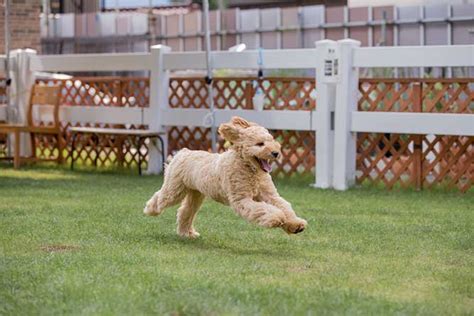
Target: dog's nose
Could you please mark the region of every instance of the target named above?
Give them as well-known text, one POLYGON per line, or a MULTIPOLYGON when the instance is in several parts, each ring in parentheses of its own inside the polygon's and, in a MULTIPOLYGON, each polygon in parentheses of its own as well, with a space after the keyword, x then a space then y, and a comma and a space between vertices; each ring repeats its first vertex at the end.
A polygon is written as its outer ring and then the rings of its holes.
POLYGON ((278 158, 279 154, 278 152, 274 151, 273 150, 272 155, 274 158, 278 158))

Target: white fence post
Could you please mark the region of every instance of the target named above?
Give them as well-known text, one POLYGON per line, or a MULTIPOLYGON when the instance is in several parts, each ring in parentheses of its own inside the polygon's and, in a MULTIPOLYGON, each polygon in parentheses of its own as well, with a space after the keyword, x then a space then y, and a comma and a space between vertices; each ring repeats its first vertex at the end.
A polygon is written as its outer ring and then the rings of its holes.
MULTIPOLYGON (((15 123, 23 124, 27 124, 27 115, 31 91, 32 87, 35 82, 35 75, 34 71, 31 71, 30 64, 31 57, 36 55, 37 51, 30 49, 19 49, 11 52, 12 59, 14 60, 13 67, 11 67, 12 73, 11 78, 12 78, 10 106, 12 103, 15 105, 9 116, 11 121, 12 117, 15 123)), ((24 133, 20 136, 20 142, 21 146, 20 151, 20 155, 25 156, 31 156, 31 147, 29 135, 24 133)))
MULTIPOLYGON (((148 120, 150 129, 152 130, 166 133, 166 128, 163 123, 163 117, 161 110, 168 107, 169 77, 169 71, 164 69, 163 60, 163 55, 171 51, 170 47, 162 45, 156 45, 151 47, 152 65, 150 76, 150 108, 148 120)), ((162 170, 163 163, 157 144, 149 143, 149 158, 147 174, 159 174, 162 170)), ((168 142, 167 135, 163 135, 164 147, 164 156, 166 160, 168 142)))
POLYGON ((332 185, 334 142, 334 113, 335 103, 336 83, 338 79, 337 66, 337 42, 330 40, 322 40, 316 42, 317 65, 316 66, 316 116, 315 120, 317 128, 316 135, 316 183, 313 185, 318 188, 330 188, 332 185))
POLYGON ((335 129, 334 140, 334 155, 333 176, 334 174, 333 185, 336 190, 346 190, 355 183, 356 171, 356 133, 351 132, 351 117, 353 111, 357 111, 358 95, 358 83, 359 79, 358 68, 353 66, 354 49, 360 46, 360 42, 352 39, 346 39, 338 41, 340 61, 340 80, 336 89, 335 129))

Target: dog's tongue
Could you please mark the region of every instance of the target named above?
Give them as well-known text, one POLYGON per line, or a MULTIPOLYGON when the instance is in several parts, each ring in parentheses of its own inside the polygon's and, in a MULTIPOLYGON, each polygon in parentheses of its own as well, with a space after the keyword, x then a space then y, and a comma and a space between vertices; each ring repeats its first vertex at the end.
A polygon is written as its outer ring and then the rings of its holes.
POLYGON ((263 170, 268 173, 272 171, 272 167, 268 160, 263 159, 259 161, 261 162, 260 163, 263 170))

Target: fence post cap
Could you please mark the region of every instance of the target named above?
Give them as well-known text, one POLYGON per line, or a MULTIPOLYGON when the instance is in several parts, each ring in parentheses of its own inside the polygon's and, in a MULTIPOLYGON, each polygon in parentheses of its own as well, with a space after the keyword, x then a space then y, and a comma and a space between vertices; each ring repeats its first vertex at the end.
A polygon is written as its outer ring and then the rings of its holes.
POLYGON ((37 51, 33 49, 28 48, 26 49, 15 49, 10 51, 10 55, 12 56, 16 56, 21 54, 25 54, 36 55, 37 53, 37 51))
POLYGON ((353 39, 347 38, 348 39, 343 39, 338 41, 338 44, 341 45, 346 46, 350 46, 359 47, 361 44, 361 42, 353 39))
POLYGON ((325 40, 320 40, 315 42, 315 46, 318 47, 332 45, 336 45, 337 43, 336 41, 327 39, 323 39, 325 40))
POLYGON ((171 47, 161 44, 159 44, 151 46, 151 50, 163 50, 164 52, 168 52, 172 50, 171 47))

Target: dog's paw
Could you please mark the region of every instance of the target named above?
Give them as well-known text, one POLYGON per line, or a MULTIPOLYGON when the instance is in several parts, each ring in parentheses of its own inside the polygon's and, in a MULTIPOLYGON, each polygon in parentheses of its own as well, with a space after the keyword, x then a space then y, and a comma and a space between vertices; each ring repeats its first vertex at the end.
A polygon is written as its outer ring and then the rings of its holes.
POLYGON ((200 235, 197 231, 193 230, 189 230, 191 231, 179 232, 178 230, 178 235, 181 237, 191 239, 195 239, 199 237, 200 235))
POLYGON ((290 220, 283 224, 282 228, 289 234, 297 234, 301 232, 305 229, 307 225, 307 221, 303 219, 299 218, 295 218, 295 219, 290 220))
POLYGON ((155 216, 159 215, 159 213, 155 206, 155 203, 149 202, 148 202, 145 207, 143 211, 144 214, 150 216, 155 216))

